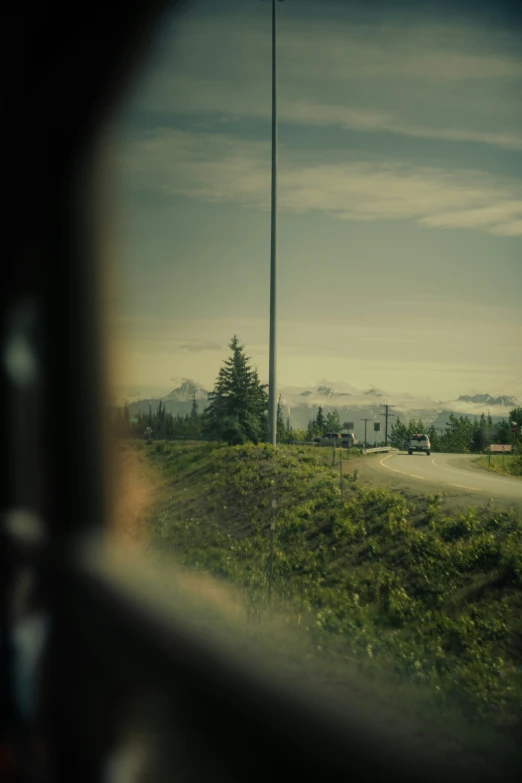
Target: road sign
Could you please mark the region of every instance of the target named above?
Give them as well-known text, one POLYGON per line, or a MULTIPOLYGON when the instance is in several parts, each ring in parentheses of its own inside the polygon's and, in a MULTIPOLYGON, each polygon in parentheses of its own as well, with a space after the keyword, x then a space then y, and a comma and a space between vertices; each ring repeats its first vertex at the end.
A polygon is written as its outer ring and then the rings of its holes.
POLYGON ((380 430, 380 422, 374 422, 374 432, 379 432, 380 430))
POLYGON ((347 430, 353 430, 354 428, 354 423, 352 422, 344 422, 343 424, 343 428, 347 430))
POLYGON ((512 423, 511 424, 511 432, 512 432, 516 433, 518 428, 516 422, 512 423))
POLYGON ((135 424, 139 422, 138 418, 134 417, 130 419, 130 423, 135 424))

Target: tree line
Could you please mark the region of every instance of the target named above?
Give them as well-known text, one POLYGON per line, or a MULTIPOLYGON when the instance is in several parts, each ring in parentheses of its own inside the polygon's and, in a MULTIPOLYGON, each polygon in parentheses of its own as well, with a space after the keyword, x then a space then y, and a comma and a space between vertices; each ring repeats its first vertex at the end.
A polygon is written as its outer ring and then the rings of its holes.
POLYGON ((515 408, 510 411, 508 419, 503 420, 494 425, 491 416, 483 414, 473 421, 467 417, 450 414, 448 424, 443 428, 438 428, 433 425, 426 427, 422 420, 411 419, 407 425, 401 422, 400 417, 392 426, 389 441, 392 446, 399 449, 405 449, 412 435, 416 433, 427 433, 431 443, 431 450, 435 452, 458 453, 483 453, 490 444, 513 444, 513 434, 510 427, 510 421, 518 423, 518 431, 514 438, 518 453, 522 442, 519 429, 522 425, 522 408, 515 408))
MULTIPOLYGON (((207 405, 201 411, 194 392, 190 414, 184 416, 168 413, 164 402, 160 400, 155 411, 149 406, 149 412, 139 412, 135 418, 130 416, 128 405, 111 409, 109 413, 109 425, 111 433, 118 437, 135 437, 173 440, 178 438, 219 440, 236 446, 250 441, 255 443, 268 440, 268 402, 267 385, 261 383, 256 369, 252 367, 245 353, 245 348, 235 335, 229 345, 232 353, 220 370, 212 392, 208 396, 207 405)), ((288 429, 285 422, 279 434, 279 427, 282 416, 281 400, 278 409, 278 436, 288 429)))
MULTIPOLYGON (((156 410, 141 411, 134 417, 130 416, 128 405, 110 409, 108 422, 111 433, 117 437, 134 437, 172 440, 180 438, 218 440, 237 446, 247 442, 259 443, 268 440, 268 402, 267 385, 260 382, 257 370, 251 366, 249 357, 245 356, 245 347, 235 335, 229 345, 231 354, 219 371, 213 390, 208 396, 207 404, 201 411, 194 392, 190 413, 184 416, 168 413, 164 401, 158 401, 156 410)), ((398 418, 391 428, 390 444, 398 448, 405 448, 412 433, 425 432, 430 436, 432 451, 460 452, 483 451, 490 442, 511 444, 512 438, 508 420, 494 426, 490 416, 472 422, 467 417, 451 415, 446 430, 440 433, 433 425, 426 428, 423 422, 412 419, 406 426, 398 418)), ((317 415, 310 420, 305 430, 296 430, 291 427, 289 417, 285 419, 282 401, 279 397, 277 409, 277 442, 308 441, 327 432, 341 430, 339 411, 330 411, 325 415, 321 405, 318 409, 317 415)), ((522 424, 522 408, 517 408, 510 412, 510 419, 522 424)))

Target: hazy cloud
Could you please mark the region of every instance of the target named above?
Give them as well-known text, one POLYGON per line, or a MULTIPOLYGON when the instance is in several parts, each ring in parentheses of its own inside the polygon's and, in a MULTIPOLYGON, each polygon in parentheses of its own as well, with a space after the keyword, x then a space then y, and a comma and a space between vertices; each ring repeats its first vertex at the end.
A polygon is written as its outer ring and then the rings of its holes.
POLYGON ((183 344, 179 346, 179 350, 184 351, 194 352, 207 351, 221 351, 223 346, 215 342, 209 341, 192 341, 192 342, 183 344))
MULTIPOLYGON (((504 32, 455 24, 402 24, 386 22, 364 25, 351 22, 301 19, 295 10, 281 15, 279 34, 279 115, 282 121, 312 125, 335 125, 351 130, 385 131, 423 138, 479 142, 515 150, 522 150, 521 109, 516 97, 522 78, 519 35, 515 32, 504 32)), ((144 111, 209 115, 230 119, 245 118, 268 119, 270 115, 270 38, 269 15, 242 15, 240 11, 232 17, 224 15, 186 20, 181 34, 168 49, 160 66, 143 85, 138 106, 144 111)))
MULTIPOLYGON (((295 154, 283 148, 281 152, 279 204, 281 208, 301 213, 317 209, 340 219, 366 221, 414 218, 427 227, 473 228, 504 236, 522 236, 522 183, 515 179, 504 180, 477 170, 447 170, 437 167, 417 166, 398 161, 382 162, 353 160, 348 153, 336 163, 324 163, 320 152, 295 154)), ((186 196, 206 201, 231 201, 268 210, 270 189, 269 143, 248 142, 223 133, 191 133, 169 129, 162 129, 129 146, 126 156, 126 165, 132 173, 132 182, 135 188, 186 196)))

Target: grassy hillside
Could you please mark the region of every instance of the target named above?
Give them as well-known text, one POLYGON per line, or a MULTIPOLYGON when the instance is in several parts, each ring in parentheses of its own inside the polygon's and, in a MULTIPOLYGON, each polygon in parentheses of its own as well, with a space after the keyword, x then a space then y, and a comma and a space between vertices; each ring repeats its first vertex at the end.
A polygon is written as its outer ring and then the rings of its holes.
POLYGON ((272 497, 278 499, 274 563, 273 608, 304 633, 317 655, 355 666, 365 675, 415 687, 442 712, 459 708, 472 724, 494 726, 510 734, 520 735, 522 712, 522 520, 510 514, 472 509, 451 516, 444 513, 437 495, 422 502, 378 488, 359 487, 356 474, 345 476, 342 497, 338 469, 331 466, 331 454, 305 447, 282 447, 274 460, 271 446, 220 447, 214 444, 180 445, 160 442, 131 444, 157 475, 159 486, 149 522, 152 545, 175 556, 182 565, 217 575, 242 588, 252 613, 259 618, 266 612, 272 497))
POLYGON ((490 460, 488 456, 478 457, 474 462, 478 467, 500 474, 512 476, 522 476, 522 455, 508 455, 503 456, 501 455, 492 455, 490 460))

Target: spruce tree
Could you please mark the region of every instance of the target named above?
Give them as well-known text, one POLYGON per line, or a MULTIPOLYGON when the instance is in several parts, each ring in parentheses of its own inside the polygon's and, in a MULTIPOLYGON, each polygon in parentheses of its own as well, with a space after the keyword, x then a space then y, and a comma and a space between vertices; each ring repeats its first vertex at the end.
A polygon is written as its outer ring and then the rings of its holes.
POLYGON ((431 450, 433 452, 438 452, 442 451, 441 446, 440 439, 437 431, 434 425, 431 424, 427 431, 428 436, 430 440, 431 450))
POLYGON ((409 430, 401 421, 398 417, 396 422, 392 424, 390 438, 389 437, 390 443, 394 448, 401 449, 407 448, 409 437, 409 430))
POLYGON ((277 442, 283 441, 287 439, 287 434, 284 421, 283 410, 282 398, 283 397, 279 396, 277 408, 277 442))
POLYGON ((326 427, 325 418, 323 412, 322 406, 319 406, 317 416, 315 420, 315 429, 319 435, 323 435, 325 431, 325 425, 326 427))
POLYGON ((205 413, 206 434, 232 444, 238 444, 250 441, 256 443, 267 438, 267 400, 266 385, 261 384, 256 370, 252 368, 236 335, 229 345, 232 353, 220 370, 213 390, 209 395, 209 404, 205 413))

